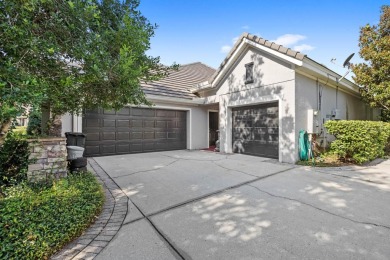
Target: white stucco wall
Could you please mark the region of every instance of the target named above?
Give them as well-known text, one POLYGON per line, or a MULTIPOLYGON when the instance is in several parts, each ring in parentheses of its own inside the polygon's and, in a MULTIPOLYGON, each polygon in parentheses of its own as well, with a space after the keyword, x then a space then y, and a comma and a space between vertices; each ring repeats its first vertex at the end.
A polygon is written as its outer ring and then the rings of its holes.
POLYGON ((66 132, 82 132, 82 118, 79 116, 74 116, 68 113, 63 115, 62 114, 61 120, 62 124, 62 128, 61 135, 64 136, 66 132))
POLYGON ((295 81, 295 72, 292 65, 257 49, 248 48, 237 60, 222 80, 216 95, 219 102, 220 124, 220 132, 221 152, 232 153, 232 117, 231 112, 233 107, 253 105, 277 101, 279 104, 279 160, 283 162, 287 162, 291 163, 295 162, 295 122, 294 118, 295 112, 295 93, 294 89, 295 81), (254 62, 254 82, 249 84, 245 84, 246 63, 254 62))
MULTIPOLYGON (((187 111, 187 149, 202 149, 208 147, 208 108, 203 106, 195 105, 183 105, 172 102, 154 102, 155 105, 154 108, 170 109, 177 110, 183 110, 187 111)), ((61 117, 62 123, 62 135, 64 136, 65 132, 69 132, 71 131, 78 132, 82 132, 82 117, 73 116, 69 114, 66 114, 61 117)))
MULTIPOLYGON (((372 109, 361 100, 358 93, 354 94, 343 91, 340 87, 337 92, 336 85, 330 83, 326 84, 320 81, 317 86, 316 80, 297 73, 296 78, 296 130, 297 134, 301 130, 306 130, 310 129, 310 122, 308 112, 309 109, 318 110, 318 115, 313 117, 314 119, 314 123, 313 132, 322 133, 320 137, 320 141, 324 140, 325 142, 333 140, 332 136, 326 134, 326 132, 323 128, 323 123, 332 112, 332 110, 338 109, 340 112, 340 119, 349 120, 378 120, 379 114, 377 110, 372 109), (319 106, 319 92, 322 88, 321 109, 319 106), (336 102, 336 92, 337 94, 337 105, 336 102), (318 128, 314 127, 318 124, 318 128)), ((297 142, 298 137, 296 139, 297 142)))

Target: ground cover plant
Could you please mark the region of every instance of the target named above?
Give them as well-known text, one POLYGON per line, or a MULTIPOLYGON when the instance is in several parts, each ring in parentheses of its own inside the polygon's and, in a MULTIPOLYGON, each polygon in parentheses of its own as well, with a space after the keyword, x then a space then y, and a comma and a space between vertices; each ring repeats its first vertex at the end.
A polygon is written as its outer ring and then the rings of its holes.
POLYGON ((33 184, 25 182, 4 189, 4 193, 5 197, 0 198, 0 259, 47 259, 66 244, 81 234, 96 218, 101 211, 104 201, 104 197, 102 188, 92 173, 77 173, 56 181, 53 181, 50 185, 46 184, 33 184))

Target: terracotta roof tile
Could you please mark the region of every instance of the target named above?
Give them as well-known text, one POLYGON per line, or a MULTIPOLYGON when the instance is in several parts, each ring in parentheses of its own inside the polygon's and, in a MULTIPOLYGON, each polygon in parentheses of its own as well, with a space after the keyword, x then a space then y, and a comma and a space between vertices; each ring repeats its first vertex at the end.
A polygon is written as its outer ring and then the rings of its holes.
POLYGON ((195 63, 187 64, 179 67, 178 71, 173 71, 167 77, 157 81, 146 83, 141 84, 141 88, 142 88, 145 94, 156 95, 189 99, 196 97, 197 96, 189 91, 195 85, 206 81, 214 74, 216 70, 200 62, 195 63))

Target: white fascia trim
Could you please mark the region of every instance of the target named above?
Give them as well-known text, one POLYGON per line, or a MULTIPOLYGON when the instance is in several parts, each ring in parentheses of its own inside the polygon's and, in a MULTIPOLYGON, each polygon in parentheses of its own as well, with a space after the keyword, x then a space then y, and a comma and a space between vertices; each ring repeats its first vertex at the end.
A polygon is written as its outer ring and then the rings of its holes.
POLYGON ((205 101, 204 98, 183 99, 182 98, 168 97, 156 95, 149 95, 149 94, 145 96, 149 101, 166 102, 168 102, 174 104, 196 105, 199 105, 204 104, 205 101))
POLYGON ((222 78, 225 73, 235 61, 238 56, 239 56, 245 45, 245 41, 242 41, 240 44, 231 56, 220 72, 219 72, 217 76, 211 83, 211 84, 214 88, 222 78))
POLYGON ((296 65, 301 66, 303 62, 299 60, 282 53, 278 51, 272 49, 263 45, 257 43, 245 38, 244 41, 245 42, 250 45, 262 50, 271 54, 283 60, 285 60, 296 65))
MULTIPOLYGON (((324 77, 328 77, 328 75, 333 77, 329 79, 336 83, 336 79, 341 78, 342 76, 333 71, 322 66, 321 65, 307 59, 304 59, 304 61, 302 67, 307 69, 324 77)), ((351 82, 347 81, 343 79, 342 81, 338 82, 341 86, 353 92, 358 93, 359 93, 357 85, 351 82)))

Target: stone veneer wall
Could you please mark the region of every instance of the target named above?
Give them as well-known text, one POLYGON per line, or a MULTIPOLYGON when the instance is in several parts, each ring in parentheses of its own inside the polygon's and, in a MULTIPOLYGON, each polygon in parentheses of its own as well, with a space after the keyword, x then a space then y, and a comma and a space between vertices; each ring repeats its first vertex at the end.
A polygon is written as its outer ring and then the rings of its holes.
POLYGON ((66 138, 54 137, 52 138, 48 138, 30 139, 28 140, 31 153, 29 159, 33 159, 28 168, 27 179, 33 182, 49 180, 54 178, 58 179, 58 178, 67 176, 67 159, 66 138))

